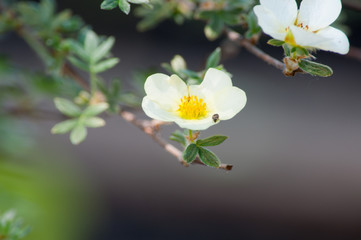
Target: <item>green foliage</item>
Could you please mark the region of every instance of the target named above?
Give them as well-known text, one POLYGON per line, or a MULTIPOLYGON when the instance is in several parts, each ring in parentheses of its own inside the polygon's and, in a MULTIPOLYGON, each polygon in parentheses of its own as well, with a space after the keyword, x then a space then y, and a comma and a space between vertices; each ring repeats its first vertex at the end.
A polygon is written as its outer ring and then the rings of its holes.
POLYGON ((188 163, 190 163, 194 161, 198 153, 198 146, 196 144, 192 143, 191 144, 190 143, 184 151, 183 154, 183 159, 188 163))
POLYGON ((196 144, 199 146, 214 146, 218 145, 222 143, 228 138, 227 136, 223 136, 217 135, 218 136, 214 136, 207 138, 199 140, 197 140, 196 144))
POLYGON ((96 74, 108 70, 113 67, 119 62, 119 58, 109 58, 111 48, 113 47, 115 41, 114 37, 109 37, 104 40, 100 37, 94 32, 90 30, 84 29, 85 34, 83 33, 85 37, 82 39, 83 35, 81 33, 78 40, 69 39, 66 44, 68 47, 72 55, 68 57, 69 61, 78 68, 88 72, 96 74))
POLYGON ((207 60, 206 65, 206 69, 213 68, 214 68, 218 67, 220 62, 221 56, 221 51, 220 47, 217 47, 210 55, 207 60))
POLYGON ((278 40, 274 39, 271 39, 266 43, 273 46, 278 47, 282 46, 282 45, 286 43, 283 41, 278 40))
POLYGON ((182 131, 177 130, 171 135, 170 139, 176 141, 180 143, 184 146, 186 146, 182 156, 184 160, 188 163, 192 163, 196 158, 198 154, 198 156, 200 161, 206 165, 212 167, 218 168, 221 163, 219 159, 215 154, 204 147, 211 146, 216 146, 221 144, 229 137, 217 135, 209 137, 204 139, 200 139, 194 142, 194 138, 191 133, 187 138, 185 133, 180 132, 182 131), (188 145, 186 145, 188 140, 188 145))
POLYGON ((18 218, 14 210, 10 210, 0 215, 0 239, 5 240, 19 240, 24 238, 30 231, 30 227, 26 226, 24 226, 22 219, 18 218))
POLYGON ((175 141, 179 143, 183 146, 185 147, 187 143, 186 137, 185 137, 184 133, 180 132, 182 131, 177 130, 173 132, 169 138, 171 140, 175 141))
POLYGON ((149 4, 149 0, 104 0, 101 4, 101 9, 106 10, 111 10, 117 7, 117 5, 120 9, 122 11, 126 14, 129 14, 130 10, 130 3, 137 4, 149 4))
POLYGON ((105 121, 97 116, 109 108, 109 105, 106 103, 99 103, 88 106, 83 110, 72 102, 66 99, 60 98, 55 98, 54 101, 56 108, 65 115, 69 117, 74 117, 71 119, 69 119, 56 124, 50 131, 54 134, 64 134, 71 131, 70 135, 70 139, 73 144, 78 144, 86 138, 87 134, 87 127, 94 128, 101 127, 105 125, 105 121))
POLYGON ((311 74, 309 75, 324 77, 328 77, 332 75, 333 73, 333 71, 329 66, 314 62, 307 60, 300 60, 298 64, 299 67, 305 72, 311 74))
POLYGON ((248 27, 248 29, 245 34, 245 37, 248 39, 252 39, 253 36, 255 36, 259 35, 262 31, 261 27, 258 25, 258 21, 256 16, 253 11, 250 11, 246 18, 247 23, 248 27))
POLYGON ((219 159, 214 153, 207 149, 200 147, 198 149, 198 154, 201 161, 206 165, 211 167, 215 167, 215 168, 219 167, 221 163, 219 159))

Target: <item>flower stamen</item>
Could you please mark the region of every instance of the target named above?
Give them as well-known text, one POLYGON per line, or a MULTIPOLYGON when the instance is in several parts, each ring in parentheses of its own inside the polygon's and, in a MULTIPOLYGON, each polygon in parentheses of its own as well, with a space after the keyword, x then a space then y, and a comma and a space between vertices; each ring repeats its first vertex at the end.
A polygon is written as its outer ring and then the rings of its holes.
POLYGON ((207 108, 206 103, 204 103, 203 99, 200 98, 200 99, 196 96, 184 96, 184 97, 180 99, 180 102, 179 107, 177 111, 179 112, 181 118, 186 119, 200 119, 206 116, 207 114, 207 108))

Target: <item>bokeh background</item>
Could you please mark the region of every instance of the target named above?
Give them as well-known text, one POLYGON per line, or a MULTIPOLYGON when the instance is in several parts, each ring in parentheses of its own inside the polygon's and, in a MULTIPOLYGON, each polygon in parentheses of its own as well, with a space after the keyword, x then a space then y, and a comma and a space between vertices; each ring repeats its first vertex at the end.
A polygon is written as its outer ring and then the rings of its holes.
MULTIPOLYGON (((246 91, 249 101, 244 110, 230 121, 222 122, 205 132, 203 136, 218 134, 229 136, 229 140, 221 146, 213 149, 223 162, 234 164, 233 170, 229 172, 199 166, 183 167, 142 132, 115 116, 108 118, 106 127, 90 131, 87 140, 78 146, 71 146, 67 136, 50 135, 50 129, 57 121, 26 119, 19 119, 24 129, 14 129, 30 139, 26 153, 18 153, 16 159, 1 166, 0 211, 14 207, 34 229, 28 239, 111 240, 153 240, 213 239, 282 240, 361 239, 361 83, 361 62, 336 54, 321 52, 317 53, 318 61, 333 67, 334 75, 328 78, 323 78, 300 75, 290 78, 284 77, 281 72, 258 59, 244 50, 240 50, 236 56, 225 60, 223 64, 233 75, 234 84, 246 91)), ((222 41, 208 42, 203 35, 202 23, 185 23, 182 27, 170 22, 163 23, 156 29, 144 33, 136 32, 136 18, 124 16, 118 9, 110 12, 100 10, 98 1, 79 1, 63 0, 58 2, 59 9, 69 8, 91 25, 97 33, 116 36, 116 45, 113 52, 122 62, 103 77, 118 76, 126 82, 131 78, 132 70, 158 66, 163 62, 168 62, 176 54, 182 55, 191 69, 200 70, 206 58, 222 41)), ((7 35, 1 39, 0 52, 7 55, 19 65, 31 69, 42 69, 42 64, 22 40, 13 35, 7 35)), ((351 29, 350 41, 353 46, 361 47, 361 13, 355 13, 345 22, 351 29)), ((281 60, 282 54, 280 49, 268 47, 264 43, 268 37, 263 37, 261 43, 266 52, 281 60)), ((165 126, 162 134, 167 137, 176 126, 165 126)), ((16 153, 16 141, 12 147, 16 153)), ((44 104, 52 107, 50 101, 44 104)))

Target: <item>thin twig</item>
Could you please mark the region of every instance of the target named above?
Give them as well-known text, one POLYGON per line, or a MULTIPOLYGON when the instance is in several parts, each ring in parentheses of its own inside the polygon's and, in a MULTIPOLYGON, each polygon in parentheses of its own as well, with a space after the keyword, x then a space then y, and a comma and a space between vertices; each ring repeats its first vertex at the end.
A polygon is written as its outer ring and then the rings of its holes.
POLYGON ((241 46, 247 49, 248 51, 267 63, 283 71, 285 68, 285 64, 269 55, 258 48, 248 40, 244 38, 238 33, 234 31, 230 30, 227 30, 226 33, 227 33, 227 37, 232 41, 237 43, 241 46))
POLYGON ((62 72, 63 74, 71 78, 83 88, 86 90, 90 90, 90 88, 88 82, 79 75, 68 63, 66 63, 63 65, 62 72))

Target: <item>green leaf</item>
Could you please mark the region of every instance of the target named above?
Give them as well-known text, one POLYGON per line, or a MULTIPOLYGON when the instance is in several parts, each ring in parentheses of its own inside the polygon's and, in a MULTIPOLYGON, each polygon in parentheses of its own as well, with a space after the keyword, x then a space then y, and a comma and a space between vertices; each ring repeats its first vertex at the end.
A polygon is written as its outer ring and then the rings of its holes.
POLYGON ((321 64, 307 60, 300 60, 298 64, 299 66, 303 71, 308 73, 314 76, 327 77, 331 76, 333 73, 333 71, 329 66, 321 64))
POLYGON ((76 126, 78 119, 69 119, 56 124, 51 130, 51 133, 54 134, 63 134, 68 132, 74 128, 76 126))
POLYGON ((206 165, 211 167, 215 167, 218 168, 221 162, 220 161, 218 157, 212 152, 204 148, 200 147, 198 149, 198 154, 201 161, 206 165))
POLYGON ((106 60, 105 60, 101 62, 94 66, 91 70, 92 71, 95 73, 103 72, 104 71, 108 70, 112 68, 118 63, 119 63, 119 59, 117 58, 111 58, 106 60))
POLYGON ((62 113, 68 116, 72 117, 76 117, 80 115, 81 113, 81 109, 72 102, 66 99, 60 98, 55 98, 54 101, 56 108, 62 113))
POLYGON ((177 142, 184 146, 186 146, 187 141, 185 136, 181 131, 177 130, 174 132, 173 132, 169 138, 169 139, 177 142))
POLYGON ((212 17, 209 22, 206 26, 204 30, 206 37, 211 41, 212 41, 218 38, 222 32, 224 25, 223 21, 216 15, 212 17))
POLYGON ((286 43, 282 45, 283 48, 286 56, 290 56, 291 55, 291 51, 290 47, 292 47, 288 44, 286 43))
POLYGON ((182 73, 186 75, 186 76, 190 78, 194 78, 198 79, 199 77, 197 72, 191 70, 185 69, 181 70, 180 73, 182 73))
POLYGON ((214 68, 218 66, 220 62, 221 56, 221 49, 222 48, 218 47, 211 53, 212 54, 208 57, 206 65, 206 69, 210 68, 214 68))
POLYGON ((70 139, 72 143, 72 144, 76 145, 83 141, 86 138, 87 134, 87 129, 82 125, 77 125, 72 131, 70 135, 70 139))
POLYGON ((217 135, 218 136, 207 137, 209 138, 201 139, 196 141, 197 146, 214 146, 218 145, 222 143, 228 138, 227 136, 223 136, 217 135))
POLYGON ((183 155, 183 159, 188 163, 190 163, 194 161, 198 153, 198 146, 197 148, 196 144, 192 143, 193 144, 188 145, 186 149, 184 150, 183 155))
POLYGON ((109 106, 107 103, 99 103, 95 105, 91 105, 86 108, 82 114, 82 115, 87 116, 95 116, 105 111, 109 106))
POLYGON ((101 127, 105 125, 105 121, 101 118, 97 117, 90 117, 92 118, 87 118, 84 122, 84 124, 86 127, 95 128, 101 127))
POLYGON ((89 71, 89 67, 88 64, 87 64, 83 62, 77 58, 72 56, 69 56, 68 59, 73 65, 80 69, 88 72, 89 71))
POLYGON ((92 55, 92 58, 93 62, 97 62, 103 58, 107 55, 109 54, 110 50, 113 46, 115 41, 115 38, 113 37, 109 37, 95 49, 92 55))
POLYGON ((282 46, 285 42, 283 41, 278 40, 274 39, 270 39, 267 43, 267 44, 278 47, 282 46))
POLYGON ((84 48, 85 52, 89 55, 87 56, 91 56, 93 52, 94 52, 98 45, 98 41, 99 41, 97 34, 93 31, 92 30, 88 30, 85 37, 84 48))
POLYGON ((104 0, 101 4, 101 9, 104 10, 110 10, 115 8, 115 6, 116 8, 118 4, 118 0, 104 0))
POLYGON ((119 3, 118 3, 120 10, 124 12, 124 13, 128 15, 130 11, 130 5, 127 0, 119 0, 119 3))

